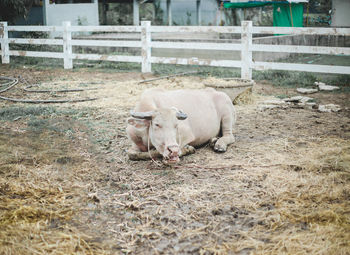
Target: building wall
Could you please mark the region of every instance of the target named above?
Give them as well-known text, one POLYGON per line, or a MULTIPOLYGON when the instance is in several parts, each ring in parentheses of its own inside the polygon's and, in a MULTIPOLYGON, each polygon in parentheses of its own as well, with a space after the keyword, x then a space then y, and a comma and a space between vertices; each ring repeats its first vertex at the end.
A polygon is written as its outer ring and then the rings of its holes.
POLYGON ((45 7, 46 25, 62 25, 62 21, 71 21, 71 25, 99 25, 98 10, 98 4, 96 0, 92 3, 68 4, 49 4, 49 0, 45 0, 45 7))
POLYGON ((332 21, 331 25, 333 26, 350 27, 350 20, 349 16, 350 12, 350 0, 333 0, 332 3, 332 21))
MULTIPOLYGON (((172 14, 173 24, 178 25, 197 25, 196 8, 196 1, 180 0, 172 0, 172 14)), ((200 25, 215 25, 219 24, 220 20, 226 20, 223 14, 220 15, 219 7, 216 0, 201 0, 201 20, 200 25)), ((161 7, 164 11, 164 21, 166 18, 166 0, 161 0, 161 7)))
MULTIPOLYGON (((229 9, 221 8, 218 4, 217 0, 201 0, 200 15, 200 21, 199 25, 241 25, 241 18, 247 20, 252 20, 254 25, 263 25, 265 26, 272 25, 272 6, 268 6, 257 8, 249 8, 244 10, 240 9, 229 9)), ((108 25, 133 25, 133 6, 132 1, 119 3, 108 3, 105 5, 99 0, 99 9, 100 23, 108 25), (106 17, 103 16, 104 9, 106 17)), ((171 8, 173 25, 197 25, 197 9, 196 0, 172 0, 171 8)), ((152 22, 152 25, 167 25, 167 0, 155 0, 154 3, 143 3, 139 5, 140 20, 148 20, 152 22)))

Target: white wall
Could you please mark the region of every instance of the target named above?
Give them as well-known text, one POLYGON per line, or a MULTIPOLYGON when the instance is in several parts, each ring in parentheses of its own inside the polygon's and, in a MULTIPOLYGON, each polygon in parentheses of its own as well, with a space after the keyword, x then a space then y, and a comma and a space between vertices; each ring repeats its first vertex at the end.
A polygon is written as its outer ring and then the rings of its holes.
POLYGON ((74 4, 49 4, 49 0, 45 0, 45 17, 46 25, 62 25, 62 21, 71 21, 71 25, 99 25, 98 10, 98 0, 94 0, 94 3, 74 4))
MULTIPOLYGON (((188 1, 190 0, 172 0, 172 19, 174 24, 181 25, 197 25, 196 14, 196 1, 194 0, 188 1)), ((206 25, 210 24, 215 25, 219 23, 220 14, 219 14, 216 0, 201 0, 201 20, 200 25, 206 25)), ((164 12, 164 21, 166 18, 166 0, 161 0, 161 7, 164 12)), ((222 14, 221 20, 225 20, 225 16, 224 18, 222 14)))
POLYGON ((333 0, 332 3, 332 21, 331 26, 335 26, 350 27, 350 16, 349 18, 350 12, 350 0, 333 0))

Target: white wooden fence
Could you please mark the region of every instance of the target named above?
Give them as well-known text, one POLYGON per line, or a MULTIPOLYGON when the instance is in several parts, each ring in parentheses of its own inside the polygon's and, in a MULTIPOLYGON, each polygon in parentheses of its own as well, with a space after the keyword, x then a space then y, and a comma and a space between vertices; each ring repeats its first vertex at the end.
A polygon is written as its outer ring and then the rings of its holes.
POLYGON ((143 21, 140 26, 71 26, 70 22, 63 22, 62 26, 7 26, 7 22, 0 22, 1 57, 3 65, 10 62, 10 56, 18 56, 52 58, 59 58, 64 60, 64 69, 73 69, 73 60, 81 59, 86 60, 100 60, 122 62, 134 62, 142 64, 142 72, 151 72, 151 67, 153 63, 212 66, 241 68, 241 78, 252 79, 252 69, 261 70, 271 69, 344 74, 350 74, 350 66, 321 65, 268 62, 255 62, 252 57, 252 51, 275 52, 350 55, 350 47, 342 47, 307 46, 285 45, 253 44, 252 34, 262 34, 319 35, 350 36, 350 28, 324 28, 268 27, 253 27, 251 21, 244 21, 241 26, 151 26, 150 21, 143 21), (179 42, 152 41, 152 33, 185 33, 230 33, 241 34, 241 43, 179 42), (241 51, 241 60, 217 60, 213 59, 154 57, 151 53, 151 48, 184 49, 219 50, 223 50, 228 52, 241 51), (96 54, 79 54, 72 51, 72 46, 125 47, 132 47, 141 48, 141 56, 106 55, 96 54), (141 40, 84 40, 72 39, 72 32, 128 32, 141 33, 141 40), (62 39, 36 39, 8 38, 9 31, 21 31, 62 32, 62 39), (19 51, 10 49, 10 44, 59 45, 63 45, 63 52, 19 51))

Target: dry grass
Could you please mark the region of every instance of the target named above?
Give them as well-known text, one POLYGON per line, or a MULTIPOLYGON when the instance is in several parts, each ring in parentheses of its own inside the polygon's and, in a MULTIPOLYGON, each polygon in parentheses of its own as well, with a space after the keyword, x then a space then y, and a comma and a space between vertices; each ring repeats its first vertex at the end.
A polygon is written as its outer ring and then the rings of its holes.
MULTIPOLYGON (((82 96, 100 96, 100 101, 54 106, 65 112, 36 116, 37 124, 46 123, 44 127, 30 126, 31 117, 24 116, 16 121, 2 119, 0 131, 0 254, 224 254, 350 254, 350 146, 346 128, 349 118, 346 113, 324 114, 302 109, 278 109, 262 112, 256 110, 256 103, 265 98, 255 93, 253 100, 246 94, 237 107, 238 119, 235 133, 237 140, 225 154, 216 154, 207 146, 200 148, 194 155, 186 156, 176 168, 155 166, 150 162, 132 162, 127 159, 126 153, 129 143, 125 135, 125 120, 128 112, 145 88, 156 86, 168 89, 189 88, 204 88, 202 79, 195 77, 187 77, 156 81, 152 83, 139 85, 135 79, 116 79, 115 75, 75 73, 69 81, 70 87, 75 87, 87 80, 97 83, 101 88, 96 91, 85 91, 82 96), (73 121, 65 109, 84 111, 83 116, 73 121), (61 129, 52 129, 59 124, 61 129)), ((66 86, 67 80, 56 79, 55 89, 66 86)), ((10 106, 2 101, 1 106, 5 108, 10 106)), ((91 83, 86 86, 97 86, 91 83)))
POLYGON ((204 83, 207 84, 212 87, 226 88, 226 87, 230 88, 235 86, 250 85, 255 82, 251 80, 242 79, 238 78, 228 78, 224 79, 212 77, 209 77, 205 79, 204 83))
POLYGON ((72 222, 73 216, 80 211, 75 207, 77 198, 87 199, 84 195, 78 193, 83 191, 83 181, 91 174, 88 168, 89 162, 81 159, 78 153, 68 153, 70 149, 69 141, 64 138, 51 133, 42 134, 35 137, 29 132, 19 135, 11 130, 2 128, 0 135, 1 144, 0 149, 0 198, 0 254, 85 254, 104 253, 101 245, 93 242, 91 237, 76 228, 72 222))
POLYGON ((251 88, 246 90, 235 98, 233 102, 236 105, 243 105, 254 104, 256 102, 257 98, 257 96, 253 93, 253 89, 251 88))

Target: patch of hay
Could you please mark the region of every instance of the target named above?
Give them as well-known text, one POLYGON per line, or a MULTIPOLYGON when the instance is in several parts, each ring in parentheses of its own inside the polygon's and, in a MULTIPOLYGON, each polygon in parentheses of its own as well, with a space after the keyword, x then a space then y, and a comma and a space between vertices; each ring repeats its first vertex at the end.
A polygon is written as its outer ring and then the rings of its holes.
POLYGON ((312 171, 325 172, 329 172, 338 171, 347 173, 350 177, 350 143, 345 143, 339 140, 334 140, 329 142, 319 144, 315 144, 313 148, 311 148, 311 152, 312 156, 309 158, 308 162, 305 162, 305 168, 312 171))
POLYGON ((234 105, 242 105, 255 104, 257 100, 257 96, 253 93, 253 89, 251 88, 249 88, 237 96, 233 101, 234 105))
POLYGON ((250 80, 238 78, 226 78, 226 79, 211 77, 209 77, 204 80, 204 82, 205 84, 212 87, 225 88, 229 88, 237 86, 248 86, 253 84, 255 82, 252 80, 250 80))
MULTIPOLYGON (((73 215, 75 210, 71 208, 63 201, 67 194, 58 192, 54 193, 50 190, 41 190, 37 190, 22 184, 19 188, 12 185, 6 185, 6 180, 0 178, 1 187, 0 218, 0 254, 74 254, 92 254, 98 251, 99 254, 104 254, 104 250, 101 246, 90 241, 91 237, 87 236, 77 229, 67 224, 73 215), (5 188, 7 192, 3 192, 5 188)), ((16 179, 11 179, 11 181, 16 183, 16 179)))
POLYGON ((81 232, 73 228, 55 228, 53 224, 48 223, 41 221, 34 223, 27 223, 11 225, 2 228, 0 232, 0 253, 3 254, 76 254, 107 254, 98 244, 91 242, 91 237, 80 233, 81 232))
POLYGON ((42 208, 37 208, 29 206, 19 206, 21 207, 15 209, 11 211, 7 211, 4 215, 1 216, 0 221, 0 225, 6 225, 10 224, 23 222, 26 223, 31 223, 43 220, 58 218, 60 216, 55 213, 50 211, 47 211, 42 208))
MULTIPOLYGON (((345 179, 350 181, 350 143, 346 140, 341 139, 337 138, 319 139, 311 142, 306 140, 305 138, 300 138, 292 145, 287 141, 285 141, 285 149, 295 152, 292 156, 291 154, 288 159, 286 157, 285 161, 291 166, 295 165, 299 166, 299 170, 305 170, 313 172, 335 174, 340 174, 344 176, 349 176, 345 179)), ((280 160, 284 160, 281 157, 280 160)))
MULTIPOLYGON (((1 161, 0 170, 0 254, 107 254, 101 244, 94 242, 93 237, 86 234, 72 225, 73 219, 78 211, 81 197, 78 193, 85 194, 81 189, 74 188, 74 186, 81 185, 79 180, 83 177, 81 169, 85 164, 80 160, 69 162, 56 160, 67 156, 67 151, 72 151, 68 142, 62 142, 65 138, 52 134, 44 133, 39 136, 33 136, 29 132, 19 135, 15 132, 7 130, 7 132, 0 133, 0 140, 2 144, 0 148, 1 161), (56 144, 60 141, 55 150, 51 149, 52 144, 56 144), (64 175, 65 169, 69 169, 64 175), (78 197, 78 201, 73 198, 78 197)), ((79 158, 77 154, 71 153, 69 157, 79 158)))

